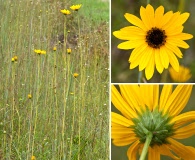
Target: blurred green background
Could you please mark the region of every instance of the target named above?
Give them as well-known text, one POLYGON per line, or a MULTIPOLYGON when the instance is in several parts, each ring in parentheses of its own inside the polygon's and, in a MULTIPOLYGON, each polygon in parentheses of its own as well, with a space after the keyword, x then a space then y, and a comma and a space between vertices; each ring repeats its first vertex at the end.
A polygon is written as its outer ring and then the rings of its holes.
MULTIPOLYGON (((147 0, 123 0, 125 1, 112 0, 111 5, 111 82, 116 83, 137 83, 138 75, 138 66, 134 69, 130 70, 128 61, 130 54, 133 50, 121 50, 117 49, 117 45, 122 42, 122 41, 113 36, 112 32, 122 28, 126 26, 132 25, 124 17, 124 13, 130 13, 135 15, 140 18, 139 11, 141 6, 146 7, 147 3, 147 0)), ((151 4, 155 10, 158 6, 163 5, 165 9, 165 13, 171 10, 176 13, 178 10, 182 12, 189 12, 190 16, 188 20, 184 24, 184 28, 183 32, 188 33, 195 35, 195 29, 194 31, 195 23, 195 1, 193 0, 151 0, 151 4)), ((190 48, 185 50, 181 49, 184 56, 180 59, 180 63, 190 68, 192 75, 191 79, 188 82, 192 83, 195 82, 195 43, 194 38, 186 41, 190 46, 190 48)), ((152 79, 147 82, 154 82, 152 83, 160 82, 161 76, 155 69, 155 73, 152 79)), ((172 82, 168 74, 167 82, 172 82)), ((144 70, 143 74, 146 71, 144 70)))
MULTIPOLYGON (((113 145, 111 141, 111 160, 128 160, 127 155, 127 151, 130 145, 122 147, 118 147, 113 145)), ((195 110, 195 98, 194 100, 195 94, 195 86, 193 86, 193 89, 189 100, 186 106, 182 112, 180 113, 182 113, 195 110)), ((195 135, 187 139, 181 140, 176 140, 178 141, 185 145, 190 146, 191 146, 195 147, 195 135)), ((173 160, 169 157, 161 156, 161 160, 173 160)), ((120 114, 116 108, 112 105, 111 110, 113 112, 119 113, 120 114)), ((163 85, 161 85, 160 87, 162 90, 163 85)), ((161 93, 160 91, 159 94, 161 93)))

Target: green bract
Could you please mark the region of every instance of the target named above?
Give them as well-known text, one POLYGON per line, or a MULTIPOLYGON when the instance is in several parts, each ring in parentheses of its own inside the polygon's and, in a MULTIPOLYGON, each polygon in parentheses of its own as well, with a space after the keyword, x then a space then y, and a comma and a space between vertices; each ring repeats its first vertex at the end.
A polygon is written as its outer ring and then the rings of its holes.
POLYGON ((134 131, 139 138, 140 138, 140 142, 143 143, 146 141, 146 137, 149 132, 151 132, 153 136, 150 146, 152 146, 155 144, 160 145, 164 143, 168 143, 166 142, 166 138, 172 135, 173 135, 174 130, 173 127, 174 124, 170 124, 170 122, 171 118, 168 115, 168 114, 163 115, 161 111, 160 113, 157 108, 158 108, 157 106, 156 109, 154 111, 150 111, 148 107, 145 111, 142 111, 137 118, 132 119, 135 125, 130 127, 134 128, 134 131))

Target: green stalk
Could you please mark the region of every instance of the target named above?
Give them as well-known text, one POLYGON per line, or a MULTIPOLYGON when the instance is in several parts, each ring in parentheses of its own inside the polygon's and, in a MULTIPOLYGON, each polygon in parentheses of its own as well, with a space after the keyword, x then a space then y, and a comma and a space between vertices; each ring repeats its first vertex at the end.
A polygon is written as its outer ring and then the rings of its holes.
POLYGON ((142 75, 142 71, 139 71, 138 78, 138 83, 141 83, 142 75))
POLYGON ((168 74, 168 69, 165 69, 163 73, 162 74, 161 79, 161 83, 166 83, 168 74))
POLYGON ((139 160, 145 160, 148 150, 150 144, 153 136, 151 132, 149 132, 147 136, 146 141, 143 148, 141 155, 139 160))
POLYGON ((150 4, 150 0, 147 0, 147 4, 150 4))
POLYGON ((186 0, 180 0, 179 3, 178 7, 178 11, 183 12, 185 8, 186 0))
MULTIPOLYGON (((78 112, 78 116, 79 114, 78 118, 79 122, 78 128, 79 140, 78 149, 79 151, 78 156, 78 160, 80 159, 80 148, 81 142, 80 144, 81 140, 80 141, 81 133, 81 126, 80 124, 82 124, 82 120, 81 109, 82 108, 84 104, 83 101, 83 97, 82 100, 81 105, 79 105, 78 112)), ((81 73, 80 76, 81 74, 80 80, 82 81, 80 81, 82 85, 83 80, 83 76, 85 71, 85 68, 83 71, 83 65, 82 67, 83 63, 83 56, 82 54, 80 60, 81 67, 80 65, 81 71, 80 69, 81 73)), ((78 18, 78 23, 79 37, 78 42, 80 45, 80 39, 81 35, 80 28, 80 22, 79 17, 77 14, 78 18)), ((82 87, 81 91, 81 95, 84 95, 84 88, 82 87)), ((80 49, 80 53, 82 53, 82 47, 78 48, 80 49)))

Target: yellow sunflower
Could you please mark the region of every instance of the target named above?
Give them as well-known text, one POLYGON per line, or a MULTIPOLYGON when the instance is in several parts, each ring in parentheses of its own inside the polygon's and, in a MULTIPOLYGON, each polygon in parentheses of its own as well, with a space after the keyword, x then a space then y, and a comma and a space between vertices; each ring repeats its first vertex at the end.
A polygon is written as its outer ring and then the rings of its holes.
POLYGON ((72 13, 68 10, 64 9, 59 11, 65 15, 70 15, 72 13))
POLYGON ((44 50, 37 49, 39 50, 35 49, 34 52, 40 55, 42 54, 46 54, 46 51, 44 50))
POLYGON ((119 39, 127 41, 118 45, 118 49, 124 49, 126 50, 134 48, 129 59, 130 69, 132 69, 139 66, 139 71, 145 70, 145 74, 147 79, 149 79, 153 76, 155 65, 158 72, 162 73, 164 69, 167 69, 170 63, 175 71, 179 71, 179 63, 177 57, 181 59, 183 55, 178 47, 185 48, 186 50, 190 46, 184 41, 192 38, 192 34, 182 33, 184 27, 182 25, 188 18, 190 14, 186 13, 180 14, 180 12, 174 12, 170 11, 164 14, 164 7, 162 6, 158 7, 154 12, 154 8, 149 4, 145 7, 147 8, 141 7, 140 12, 141 19, 131 14, 127 13, 124 16, 129 22, 136 26, 130 26, 123 28, 118 31, 113 32, 113 35, 119 39))
POLYGON ((174 82, 185 82, 189 80, 192 76, 191 72, 190 74, 190 69, 181 65, 179 67, 179 72, 177 72, 171 67, 169 68, 169 72, 171 77, 174 82))
POLYGON ((129 160, 136 160, 137 154, 141 153, 140 160, 145 159, 146 154, 148 151, 148 160, 160 160, 160 156, 163 155, 170 157, 174 159, 195 160, 195 149, 190 146, 186 146, 176 140, 177 139, 184 139, 189 137, 195 134, 195 111, 191 111, 184 113, 179 114, 185 107, 189 99, 192 89, 192 85, 179 85, 173 90, 172 85, 165 85, 162 89, 160 96, 159 93, 159 85, 119 85, 121 91, 119 91, 112 85, 112 94, 111 96, 113 105, 119 110, 121 114, 116 113, 112 112, 111 117, 111 135, 112 141, 115 146, 122 146, 131 145, 127 151, 127 155, 129 160))
POLYGON ((73 76, 75 78, 76 78, 80 75, 78 73, 74 73, 73 76))
POLYGON ((69 54, 71 53, 71 49, 69 47, 67 50, 68 55, 69 54))
POLYGON ((37 157, 33 156, 32 155, 31 160, 36 160, 36 158, 37 157))
POLYGON ((79 4, 77 5, 72 5, 70 8, 75 11, 78 11, 81 7, 83 5, 79 4))

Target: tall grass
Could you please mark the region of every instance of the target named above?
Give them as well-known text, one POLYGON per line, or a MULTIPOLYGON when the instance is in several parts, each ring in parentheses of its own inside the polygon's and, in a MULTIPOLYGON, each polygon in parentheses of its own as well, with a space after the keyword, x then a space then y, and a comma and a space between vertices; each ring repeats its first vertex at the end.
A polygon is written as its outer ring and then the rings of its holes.
MULTIPOLYGON (((44 160, 89 159, 108 159, 109 155, 109 139, 108 126, 109 122, 108 87, 109 78, 108 69, 108 18, 104 16, 100 19, 98 19, 96 1, 89 5, 83 1, 82 8, 78 11, 66 16, 60 13, 60 9, 68 9, 76 1, 48 0, 22 0, 14 3, 10 0, 5 1, 0 0, 0 12, 1 16, 0 37, 0 63, 1 61, 0 71, 0 159, 11 160, 29 160, 33 155, 38 159, 44 160), (39 55, 34 52, 34 49, 46 50, 46 55, 39 55), (12 61, 13 56, 17 56, 18 61, 12 61), (69 54, 66 52, 69 47, 73 51, 69 54), (78 73, 79 77, 74 78, 73 73, 78 73), (93 16, 86 13, 94 10, 93 16), (56 51, 52 50, 54 46, 58 49, 56 51), (94 16, 99 20, 94 22, 94 16), (32 95, 32 98, 28 98, 28 94, 32 95)), ((102 11, 102 15, 108 15, 108 3, 98 1, 101 5, 98 12, 102 11)))

